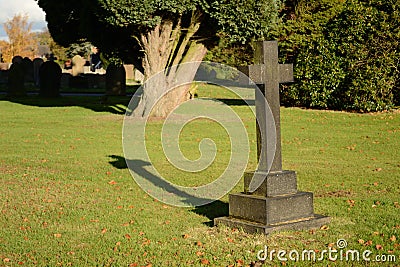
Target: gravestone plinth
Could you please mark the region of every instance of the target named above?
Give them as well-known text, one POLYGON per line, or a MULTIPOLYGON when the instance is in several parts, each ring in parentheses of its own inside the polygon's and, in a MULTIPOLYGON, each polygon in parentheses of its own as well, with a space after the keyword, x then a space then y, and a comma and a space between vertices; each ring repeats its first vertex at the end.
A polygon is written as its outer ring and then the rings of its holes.
POLYGON ((270 197, 292 194, 297 193, 297 179, 295 171, 285 170, 281 171, 275 171, 267 173, 258 171, 252 172, 246 172, 244 175, 244 193, 250 193, 249 187, 251 180, 255 175, 266 176, 266 178, 260 186, 252 193, 258 195, 270 197))
POLYGON ((266 234, 280 230, 299 230, 317 228, 330 222, 330 217, 314 214, 313 199, 313 194, 309 192, 302 192, 297 190, 297 179, 296 172, 291 170, 282 170, 281 146, 279 84, 293 81, 293 68, 291 64, 278 64, 278 46, 276 41, 270 42, 258 42, 255 53, 255 64, 242 70, 253 81, 258 85, 262 94, 256 92, 257 140, 257 155, 259 164, 256 171, 244 173, 244 193, 229 194, 229 216, 214 219, 215 225, 223 224, 230 227, 241 228, 245 231, 251 233, 261 232, 266 234), (267 120, 272 119, 276 138, 275 142, 269 142, 271 122, 267 120), (268 118, 266 101, 274 118, 268 118), (255 189, 252 185, 252 181, 262 181, 255 189))

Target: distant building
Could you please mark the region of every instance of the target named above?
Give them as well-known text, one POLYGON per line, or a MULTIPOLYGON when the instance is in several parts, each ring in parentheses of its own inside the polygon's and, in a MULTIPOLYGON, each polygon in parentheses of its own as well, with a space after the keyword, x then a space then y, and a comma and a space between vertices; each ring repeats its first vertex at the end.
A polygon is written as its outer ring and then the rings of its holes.
POLYGON ((47 45, 38 45, 38 56, 43 58, 44 57, 45 57, 51 54, 51 51, 49 46, 47 45))

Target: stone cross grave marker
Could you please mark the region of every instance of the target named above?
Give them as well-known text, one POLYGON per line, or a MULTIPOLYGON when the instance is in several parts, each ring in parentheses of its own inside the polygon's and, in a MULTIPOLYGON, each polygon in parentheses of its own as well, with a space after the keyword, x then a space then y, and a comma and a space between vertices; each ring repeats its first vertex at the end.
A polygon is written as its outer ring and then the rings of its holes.
POLYGON ((264 100, 259 98, 265 97, 270 107, 275 124, 276 139, 275 154, 270 170, 273 171, 278 171, 282 170, 281 148, 280 119, 280 109, 279 84, 282 83, 293 82, 293 64, 278 64, 278 49, 277 42, 270 41, 272 42, 262 42, 258 43, 255 53, 255 61, 256 65, 252 65, 248 67, 248 77, 257 84, 263 94, 263 97, 256 93, 256 112, 259 118, 258 120, 257 135, 257 151, 258 159, 260 163, 259 171, 268 171, 267 160, 267 153, 269 143, 265 142, 261 144, 262 136, 266 139, 268 135, 266 121, 267 117, 265 108, 262 104, 264 100), (263 145, 266 149, 262 150, 263 145))
POLYGON ((258 42, 255 52, 255 65, 240 70, 259 86, 262 95, 256 92, 257 142, 257 148, 259 165, 256 171, 244 174, 244 193, 234 194, 229 194, 229 216, 214 219, 216 225, 223 224, 231 227, 240 228, 250 233, 261 232, 267 234, 274 231, 285 229, 302 229, 317 228, 329 222, 329 217, 314 214, 313 205, 313 194, 309 192, 298 192, 297 187, 296 171, 282 170, 281 146, 279 84, 293 81, 293 66, 289 64, 278 64, 278 45, 276 41, 258 42), (272 113, 273 121, 269 117, 264 98, 266 99, 272 113), (260 182, 256 188, 251 188, 252 182, 258 178, 260 182), (271 127, 275 127, 275 140, 271 140, 271 127), (273 159, 267 158, 273 156, 273 159))

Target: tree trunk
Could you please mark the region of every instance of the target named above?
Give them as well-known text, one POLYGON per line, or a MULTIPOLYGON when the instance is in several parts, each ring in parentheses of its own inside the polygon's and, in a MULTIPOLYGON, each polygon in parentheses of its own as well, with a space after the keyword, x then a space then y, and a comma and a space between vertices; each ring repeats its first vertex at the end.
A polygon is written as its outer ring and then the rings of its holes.
POLYGON ((191 39, 200 27, 201 15, 193 11, 190 24, 187 29, 182 29, 180 19, 175 23, 169 20, 163 21, 152 30, 145 35, 142 35, 140 42, 144 51, 144 55, 143 64, 145 81, 142 94, 138 104, 133 113, 136 116, 140 116, 165 117, 180 104, 190 98, 191 83, 193 80, 201 61, 204 57, 207 51, 204 45, 191 39), (188 64, 185 63, 192 62, 188 64))

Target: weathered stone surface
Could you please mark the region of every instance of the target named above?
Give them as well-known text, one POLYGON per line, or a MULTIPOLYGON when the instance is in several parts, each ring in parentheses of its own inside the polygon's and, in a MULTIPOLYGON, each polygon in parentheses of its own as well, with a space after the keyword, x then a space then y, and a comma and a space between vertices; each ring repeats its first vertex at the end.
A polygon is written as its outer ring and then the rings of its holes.
POLYGON ((126 73, 126 79, 129 80, 134 80, 135 78, 134 70, 135 70, 133 65, 131 64, 125 64, 123 65, 126 73))
POLYGON ((248 172, 244 174, 244 187, 245 193, 249 193, 248 189, 250 182, 254 175, 260 175, 264 176, 267 175, 267 177, 264 181, 256 191, 252 192, 254 195, 274 197, 274 196, 278 196, 291 194, 295 194, 297 191, 297 182, 296 171, 284 170, 283 171, 269 172, 268 174, 261 172, 248 172))
POLYGON ((84 66, 86 62, 86 60, 79 55, 75 55, 72 59, 72 76, 77 76, 84 73, 84 66))
POLYGON ((214 219, 214 223, 216 226, 220 225, 224 225, 233 228, 241 229, 248 233, 258 233, 269 234, 273 232, 287 230, 300 230, 317 229, 324 225, 328 224, 330 222, 330 218, 322 215, 314 214, 313 217, 297 221, 288 222, 284 222, 280 224, 272 225, 267 225, 246 220, 236 218, 228 217, 222 217, 214 219))
MULTIPOLYGON (((255 63, 259 66, 250 67, 249 75, 252 80, 256 80, 260 84, 264 85, 260 88, 264 95, 272 112, 273 118, 275 123, 276 137, 276 147, 273 161, 270 170, 265 163, 267 160, 268 143, 260 144, 264 139, 259 138, 257 143, 260 166, 259 164, 259 171, 278 171, 282 170, 281 147, 280 120, 280 109, 279 84, 292 81, 294 77, 286 77, 288 76, 281 77, 280 72, 280 67, 278 53, 278 45, 276 41, 272 41, 268 42, 258 42, 256 46, 255 55, 255 63), (263 145, 266 149, 260 149, 263 145)), ((260 131, 262 136, 263 131, 266 131, 267 126, 262 124, 263 120, 258 120, 258 126, 257 131, 260 131)), ((265 118, 266 116, 261 113, 266 111, 258 109, 258 117, 265 118)), ((263 136, 266 137, 267 133, 265 132, 263 136)), ((257 107, 257 97, 256 99, 256 109, 257 107)))
POLYGON ((313 197, 312 193, 306 192, 300 192, 291 195, 276 197, 263 197, 255 195, 239 194, 229 194, 229 215, 233 217, 245 219, 268 225, 274 224, 287 221, 290 221, 308 218, 313 216, 313 197))

